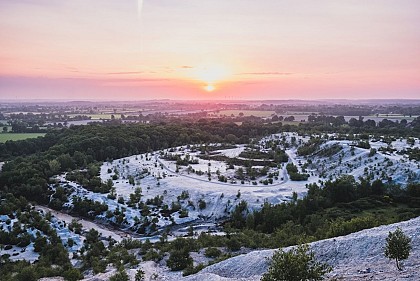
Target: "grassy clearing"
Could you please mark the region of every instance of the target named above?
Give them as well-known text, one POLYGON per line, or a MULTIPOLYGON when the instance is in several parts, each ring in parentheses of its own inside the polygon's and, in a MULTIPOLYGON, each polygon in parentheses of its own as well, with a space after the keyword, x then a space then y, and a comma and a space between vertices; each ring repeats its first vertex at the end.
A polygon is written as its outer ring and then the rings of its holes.
MULTIPOLYGON (((94 120, 107 119, 107 120, 111 119, 111 114, 90 114, 87 116, 89 116, 94 120)), ((115 119, 120 119, 120 114, 114 114, 115 119)))
POLYGON ((410 117, 409 115, 393 114, 377 114, 379 115, 366 116, 365 118, 366 120, 373 117, 374 118, 379 118, 393 120, 400 120, 405 119, 409 121, 413 120, 418 117, 417 115, 413 115, 410 117))
POLYGON ((282 125, 299 125, 299 124, 304 122, 301 121, 269 121, 271 122, 266 122, 263 124, 267 124, 271 123, 273 124, 282 123, 282 125))
POLYGON ((0 136, 0 143, 4 143, 9 140, 15 141, 19 140, 23 140, 31 138, 35 138, 46 135, 43 133, 1 133, 0 136))

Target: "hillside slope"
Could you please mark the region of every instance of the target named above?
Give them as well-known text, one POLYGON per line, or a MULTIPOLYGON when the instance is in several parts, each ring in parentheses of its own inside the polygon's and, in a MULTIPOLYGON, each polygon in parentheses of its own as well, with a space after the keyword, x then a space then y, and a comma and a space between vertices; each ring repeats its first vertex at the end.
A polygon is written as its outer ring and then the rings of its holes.
MULTIPOLYGON (((333 266, 334 270, 329 276, 336 277, 341 280, 420 280, 420 217, 408 221, 374 228, 365 230, 345 236, 320 241, 312 243, 311 248, 316 252, 318 259, 326 262, 333 266), (390 231, 394 231, 399 226, 412 240, 412 245, 413 249, 408 260, 404 261, 405 270, 402 272, 398 272, 395 266, 395 262, 388 259, 383 255, 383 250, 385 243, 385 239, 390 231)), ((245 255, 238 256, 208 267, 203 270, 198 274, 188 277, 182 280, 195 281, 209 280, 220 281, 259 280, 268 267, 267 258, 272 256, 274 250, 264 250, 262 251, 255 251, 245 255)))

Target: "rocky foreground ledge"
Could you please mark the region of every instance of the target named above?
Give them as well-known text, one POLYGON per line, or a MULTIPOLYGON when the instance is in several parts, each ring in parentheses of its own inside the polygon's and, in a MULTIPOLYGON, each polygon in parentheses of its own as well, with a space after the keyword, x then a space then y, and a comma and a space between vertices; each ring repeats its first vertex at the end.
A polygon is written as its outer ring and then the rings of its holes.
MULTIPOLYGON (((319 241, 310 244, 312 249, 320 260, 328 263, 333 267, 333 271, 329 275, 330 279, 341 280, 408 280, 416 281, 420 280, 420 217, 411 220, 394 224, 368 229, 348 235, 319 241), (396 269, 395 262, 390 260, 384 256, 385 239, 390 231, 394 231, 399 226, 412 240, 412 249, 410 257, 403 262, 405 269, 401 273, 396 269)), ((274 250, 265 250, 261 251, 255 251, 247 254, 234 257, 206 268, 199 273, 185 278, 184 280, 193 281, 200 281, 204 280, 215 281, 247 281, 260 280, 261 276, 267 271, 268 267, 267 259, 273 255, 274 250)))

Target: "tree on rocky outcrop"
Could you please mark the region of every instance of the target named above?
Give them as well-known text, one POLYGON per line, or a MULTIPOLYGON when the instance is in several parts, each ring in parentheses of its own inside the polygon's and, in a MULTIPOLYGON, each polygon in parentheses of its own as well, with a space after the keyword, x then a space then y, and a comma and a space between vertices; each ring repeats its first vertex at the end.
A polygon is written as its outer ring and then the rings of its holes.
POLYGON ((182 270, 188 267, 192 267, 193 265, 193 260, 190 255, 190 251, 193 250, 191 241, 189 242, 190 240, 179 238, 172 242, 172 248, 174 248, 170 251, 170 255, 167 261, 167 266, 173 271, 177 271, 182 270))
POLYGON ((123 269, 119 271, 109 278, 109 281, 128 281, 129 279, 129 277, 125 270, 123 270, 123 269))
POLYGON ((145 272, 140 268, 139 268, 136 273, 135 276, 135 281, 143 281, 145 277, 145 272))
POLYGON ((271 260, 270 266, 267 272, 262 277, 261 281, 307 281, 307 280, 311 281, 322 280, 324 275, 333 269, 327 264, 316 261, 314 252, 310 250, 308 245, 304 245, 299 245, 286 252, 280 249, 281 250, 275 252, 271 260))
POLYGON ((390 232, 386 239, 385 256, 391 259, 395 259, 398 270, 402 270, 400 262, 401 261, 408 258, 410 254, 411 248, 411 239, 398 227, 394 232, 390 232))
POLYGON ((188 267, 193 265, 193 260, 190 255, 188 251, 185 249, 177 249, 170 252, 170 255, 167 261, 167 266, 173 271, 177 271, 182 270, 188 267))

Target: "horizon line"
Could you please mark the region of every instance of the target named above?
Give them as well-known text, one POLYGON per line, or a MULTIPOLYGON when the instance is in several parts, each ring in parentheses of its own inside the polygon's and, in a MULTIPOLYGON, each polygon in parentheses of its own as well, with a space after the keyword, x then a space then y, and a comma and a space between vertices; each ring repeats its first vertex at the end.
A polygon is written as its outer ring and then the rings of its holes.
POLYGON ((420 102, 420 97, 419 99, 411 98, 373 98, 369 99, 351 98, 334 98, 312 99, 171 99, 167 98, 157 99, 130 99, 126 100, 104 99, 69 99, 65 98, 45 99, 40 98, 8 99, 0 99, 0 103, 32 102, 164 102, 173 101, 177 102, 182 101, 205 102, 269 102, 305 102, 310 101, 314 102, 319 101, 319 102, 326 101, 416 101, 420 102))

